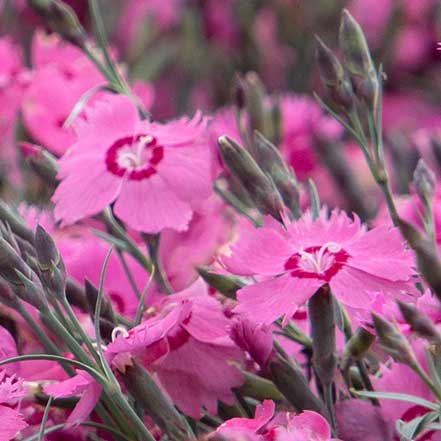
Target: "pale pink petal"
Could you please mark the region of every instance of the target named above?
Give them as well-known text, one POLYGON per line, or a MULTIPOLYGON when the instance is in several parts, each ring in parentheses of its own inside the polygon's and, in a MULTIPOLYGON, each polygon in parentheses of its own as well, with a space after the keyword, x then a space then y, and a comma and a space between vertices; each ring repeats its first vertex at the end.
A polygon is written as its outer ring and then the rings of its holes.
POLYGON ((237 296, 240 304, 235 308, 235 312, 244 315, 257 323, 263 323, 270 324, 279 318, 284 315, 288 319, 294 314, 298 307, 304 304, 325 282, 314 278, 295 278, 289 275, 284 276, 247 286, 238 291, 237 296))
POLYGON ((9 441, 15 438, 17 434, 29 425, 24 421, 24 416, 18 411, 8 407, 0 405, 0 441, 9 441))
POLYGON ((118 177, 108 172, 104 169, 104 165, 93 163, 89 164, 86 162, 79 168, 77 173, 72 173, 60 183, 53 197, 55 204, 54 214, 57 220, 62 220, 64 224, 71 224, 85 217, 91 216, 100 212, 109 204, 114 201, 120 191, 122 180, 118 177))
POLYGON ((190 205, 177 197, 157 174, 148 179, 138 181, 128 180, 124 182, 114 208, 115 214, 128 225, 135 230, 150 233, 157 233, 166 228, 171 228, 182 231, 187 229, 192 216, 192 211, 190 205))
POLYGON ((186 147, 176 147, 164 148, 164 158, 158 166, 158 172, 161 176, 179 197, 186 201, 199 200, 208 198, 212 192, 210 153, 207 145, 197 145, 186 147))
POLYGON ((288 424, 288 431, 298 435, 305 435, 305 437, 299 438, 299 441, 329 441, 331 434, 329 423, 324 417, 316 412, 310 411, 305 411, 300 414, 291 418, 288 424))

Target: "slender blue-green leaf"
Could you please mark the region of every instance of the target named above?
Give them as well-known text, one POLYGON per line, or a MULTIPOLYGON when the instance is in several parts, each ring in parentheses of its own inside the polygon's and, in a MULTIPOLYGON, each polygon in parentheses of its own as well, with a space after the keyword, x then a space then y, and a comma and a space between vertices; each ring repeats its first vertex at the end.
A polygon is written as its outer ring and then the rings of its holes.
POLYGON ((40 429, 38 435, 38 441, 43 441, 45 433, 45 427, 48 419, 49 413, 53 398, 54 397, 50 396, 44 411, 43 417, 40 425, 40 429))
POLYGON ((418 405, 434 411, 438 411, 441 409, 439 404, 431 402, 422 398, 407 394, 399 393, 380 392, 362 391, 358 391, 352 388, 350 392, 357 396, 367 398, 387 399, 392 400, 402 401, 412 403, 418 405))

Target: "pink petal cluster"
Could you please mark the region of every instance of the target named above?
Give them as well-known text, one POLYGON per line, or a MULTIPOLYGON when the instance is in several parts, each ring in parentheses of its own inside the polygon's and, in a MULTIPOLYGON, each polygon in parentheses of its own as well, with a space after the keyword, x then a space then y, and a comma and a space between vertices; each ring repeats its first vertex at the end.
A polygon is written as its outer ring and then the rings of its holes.
POLYGON ((238 293, 239 305, 235 311, 249 316, 259 322, 270 323, 283 315, 285 322, 323 285, 328 284, 334 296, 346 306, 364 309, 369 308, 377 292, 381 291, 390 298, 405 298, 415 291, 412 280, 414 261, 412 253, 406 248, 398 230, 387 226, 378 227, 368 231, 360 222, 356 215, 353 221, 346 213, 333 210, 328 218, 326 210, 322 210, 319 217, 314 220, 310 211, 299 220, 287 224, 286 229, 271 219, 267 219, 264 227, 257 229, 250 224, 245 224, 239 235, 238 241, 232 245, 231 255, 223 257, 223 262, 230 271, 235 274, 259 277, 259 282, 243 287, 238 293))
POLYGON ((130 330, 126 336, 120 335, 108 345, 107 354, 114 358, 112 363, 122 370, 129 354, 137 358, 150 370, 156 373, 158 380, 178 407, 185 413, 195 418, 200 418, 203 406, 212 414, 217 414, 217 400, 231 405, 234 401, 231 388, 240 386, 244 380, 238 368, 243 358, 242 353, 232 342, 227 333, 229 321, 223 313, 220 304, 207 294, 205 286, 200 280, 189 288, 166 298, 156 306, 158 313, 130 330))
POLYGON ((228 440, 235 441, 243 440, 252 441, 331 441, 336 439, 331 437, 331 431, 328 423, 324 417, 317 413, 312 411, 305 411, 298 415, 292 415, 288 413, 285 415, 278 415, 273 419, 275 411, 275 405, 273 401, 265 400, 261 404, 256 407, 255 415, 253 419, 241 418, 234 418, 227 421, 218 428, 215 433, 224 437, 228 440), (284 423, 280 422, 285 419, 284 423))

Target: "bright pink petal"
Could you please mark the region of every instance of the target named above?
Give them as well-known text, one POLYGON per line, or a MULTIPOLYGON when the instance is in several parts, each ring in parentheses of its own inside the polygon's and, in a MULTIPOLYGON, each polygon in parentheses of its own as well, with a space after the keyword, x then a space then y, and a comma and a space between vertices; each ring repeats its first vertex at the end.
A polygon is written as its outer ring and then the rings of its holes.
POLYGON ((221 435, 226 434, 224 435, 234 434, 236 431, 240 434, 251 434, 255 433, 269 422, 274 415, 275 409, 275 403, 271 400, 264 400, 263 403, 256 407, 255 415, 253 419, 245 418, 233 418, 228 420, 218 427, 217 431, 215 432, 221 435))
POLYGON ((405 282, 393 282, 389 280, 380 278, 355 268, 349 266, 345 266, 333 277, 329 283, 332 291, 336 298, 346 305, 356 308, 369 308, 375 298, 376 293, 382 292, 391 298, 409 300, 415 289, 411 283, 405 282))
POLYGON ((13 439, 17 436, 19 432, 26 428, 28 425, 24 420, 23 415, 18 411, 8 407, 0 405, 0 441, 9 441, 13 439))
POLYGON ((87 372, 83 371, 78 371, 77 375, 60 382, 48 385, 44 387, 44 392, 56 398, 62 398, 74 396, 79 394, 83 392, 92 383, 96 382, 87 372))
POLYGON ((84 391, 82 394, 81 398, 66 421, 67 427, 79 424, 86 420, 95 408, 98 401, 101 395, 102 387, 98 382, 92 381, 84 391))
POLYGON ((126 180, 122 186, 120 194, 115 204, 114 210, 116 215, 125 222, 133 229, 149 233, 157 233, 166 228, 170 228, 182 231, 187 228, 192 216, 192 211, 190 205, 177 197, 158 175, 140 181, 126 180))
POLYGON ((226 265, 228 269, 236 274, 247 275, 276 275, 285 271, 284 265, 295 250, 286 240, 283 236, 273 229, 264 227, 260 228, 256 228, 247 224, 244 228, 240 229, 238 241, 231 246, 232 254, 228 257, 222 257, 222 262, 226 265))
POLYGON ((295 278, 285 274, 284 276, 247 286, 238 291, 237 296, 240 304, 235 308, 235 312, 242 314, 249 318, 257 323, 263 323, 270 324, 279 318, 284 315, 288 319, 294 314, 298 307, 302 305, 325 283, 321 280, 312 278, 295 278))
POLYGON ((228 346, 212 345, 199 342, 190 337, 187 343, 175 350, 170 352, 167 357, 156 364, 155 369, 162 384, 174 402, 184 413, 198 420, 202 414, 202 407, 206 408, 210 414, 217 414, 217 401, 220 400, 227 404, 233 404, 234 398, 231 388, 240 386, 245 379, 237 368, 231 365, 231 361, 237 361, 242 359, 242 353, 232 344, 228 346))
POLYGON ((321 415, 316 412, 310 411, 305 411, 300 414, 291 418, 288 424, 288 432, 297 435, 299 441, 329 441, 331 434, 330 426, 326 419, 321 415))

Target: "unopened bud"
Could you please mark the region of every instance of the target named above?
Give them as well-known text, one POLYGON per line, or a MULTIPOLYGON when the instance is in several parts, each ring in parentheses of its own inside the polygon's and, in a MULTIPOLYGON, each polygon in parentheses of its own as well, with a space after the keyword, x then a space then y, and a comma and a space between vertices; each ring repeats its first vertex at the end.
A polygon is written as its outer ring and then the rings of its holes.
POLYGON ((374 341, 375 340, 375 336, 364 328, 363 327, 359 327, 348 341, 345 346, 342 357, 341 365, 341 369, 344 370, 348 367, 351 359, 357 359, 363 356, 367 352, 374 341))
POLYGON ((373 323, 382 348, 390 355, 392 356, 395 361, 403 363, 413 368, 417 365, 416 357, 409 342, 396 326, 391 323, 381 316, 374 313, 372 313, 373 323))
POLYGON ((441 345, 441 336, 432 320, 427 316, 418 310, 416 306, 411 304, 400 301, 397 301, 402 315, 405 321, 411 326, 412 330, 425 339, 438 345, 441 345))
POLYGON ((16 271, 17 270, 26 275, 30 277, 31 270, 21 257, 16 251, 4 238, 0 238, 0 276, 7 280, 11 284, 20 285, 22 280, 17 276, 16 271))
POLYGON ((65 292, 66 278, 66 271, 63 260, 53 239, 39 224, 36 229, 34 242, 37 255, 38 266, 42 277, 42 282, 56 294, 64 296, 65 292))
POLYGON ((266 139, 263 135, 256 131, 254 138, 254 144, 256 152, 256 159, 258 164, 264 173, 271 177, 278 191, 282 198, 284 203, 290 210, 296 218, 301 217, 299 189, 299 185, 293 171, 287 165, 276 146, 266 139))
POLYGON ((21 216, 11 207, 4 201, 0 199, 0 220, 1 220, 8 224, 14 233, 30 243, 33 243, 34 236, 32 232, 26 225, 21 216))
POLYGON ((321 79, 324 85, 329 92, 333 101, 338 105, 345 109, 349 109, 353 106, 354 96, 351 84, 340 62, 335 55, 321 39, 316 35, 316 57, 321 79))
POLYGON ((76 14, 73 9, 61 0, 28 0, 28 5, 33 8, 36 12, 46 20, 53 31, 61 35, 64 39, 77 46, 82 47, 85 45, 86 38, 86 34, 76 14))
POLYGON ((221 155, 224 162, 230 171, 239 181, 256 207, 261 213, 270 215, 281 222, 281 212, 283 212, 283 202, 273 182, 260 168, 249 153, 241 146, 227 136, 221 136, 218 141, 221 155))
MULTIPOLYGON (((97 319, 94 317, 96 304, 98 297, 98 291, 96 287, 87 279, 85 279, 85 292, 87 300, 89 304, 89 311, 92 318, 97 319)), ((111 302, 108 297, 103 295, 101 303, 101 318, 102 318, 112 323, 116 326, 117 323, 115 317, 111 302)))
POLYGON ((245 281, 239 277, 225 274, 219 274, 207 267, 197 267, 197 272, 208 285, 215 289, 222 294, 232 299, 236 299, 236 292, 247 284, 245 281))
POLYGON ((345 58, 345 67, 348 71, 354 84, 357 94, 364 98, 370 104, 374 103, 378 94, 379 85, 375 69, 364 33, 358 23, 349 12, 345 9, 342 14, 339 37, 339 44, 345 58))
POLYGON ((266 93, 264 86, 257 74, 254 72, 249 72, 243 77, 238 77, 237 93, 236 94, 237 98, 242 97, 243 102, 241 104, 238 98, 238 105, 242 104, 247 112, 249 118, 249 122, 251 130, 256 129, 261 131, 265 131, 265 116, 264 101, 266 93))
POLYGON ((18 297, 24 301, 30 304, 40 311, 45 311, 48 307, 46 298, 40 286, 37 286, 36 283, 18 270, 16 270, 16 274, 21 283, 11 285, 11 287, 18 297))
POLYGON ((438 167, 441 168, 441 137, 438 133, 437 136, 432 137, 431 142, 432 151, 437 163, 438 167))
POLYGON ((313 364, 316 374, 324 388, 330 386, 334 379, 335 372, 337 365, 336 349, 335 324, 333 298, 328 286, 324 284, 310 299, 308 303, 308 314, 311 326, 311 331, 313 355, 313 364))
POLYGON ((437 250, 432 240, 423 236, 419 230, 409 223, 400 218, 398 220, 398 225, 402 234, 410 246, 415 252, 417 259, 417 265, 420 273, 423 277, 439 300, 441 300, 441 262, 438 256, 437 250))
POLYGON ((13 309, 18 309, 19 305, 19 301, 17 296, 16 295, 11 289, 6 281, 0 278, 0 303, 13 309))
POLYGON ((295 409, 298 413, 307 410, 311 410, 320 413, 327 418, 327 411, 322 401, 317 398, 312 392, 306 379, 300 369, 287 361, 278 354, 274 359, 270 360, 269 365, 269 370, 274 383, 280 391, 295 409))
POLYGON ((424 205, 428 205, 433 198, 435 193, 436 179, 434 172, 429 168, 423 159, 420 159, 414 172, 413 179, 415 190, 418 196, 424 205))
POLYGON ((31 143, 24 142, 19 144, 23 154, 23 155, 34 172, 46 183, 52 187, 57 187, 58 181, 56 177, 58 172, 58 168, 55 157, 46 150, 39 146, 31 143))

